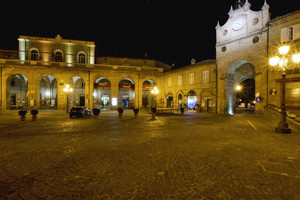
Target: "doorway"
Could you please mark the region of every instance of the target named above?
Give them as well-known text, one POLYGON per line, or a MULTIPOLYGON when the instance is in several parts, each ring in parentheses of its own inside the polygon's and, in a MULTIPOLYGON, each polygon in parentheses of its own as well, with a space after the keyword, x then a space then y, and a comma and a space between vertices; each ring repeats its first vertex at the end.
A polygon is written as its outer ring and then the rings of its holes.
POLYGON ((85 106, 85 96, 86 95, 82 94, 80 96, 80 106, 85 106))
POLYGON ((255 71, 254 66, 250 62, 243 60, 238 60, 230 66, 226 73, 226 80, 225 84, 226 98, 225 112, 231 115, 233 115, 236 111, 237 94, 236 94, 238 90, 236 90, 237 85, 241 84, 244 81, 248 79, 252 79, 254 85, 255 81, 255 71))
POLYGON ((196 106, 197 98, 196 96, 188 96, 188 110, 196 110, 196 106))
POLYGON ((123 108, 129 108, 129 96, 123 95, 122 98, 122 104, 123 108))

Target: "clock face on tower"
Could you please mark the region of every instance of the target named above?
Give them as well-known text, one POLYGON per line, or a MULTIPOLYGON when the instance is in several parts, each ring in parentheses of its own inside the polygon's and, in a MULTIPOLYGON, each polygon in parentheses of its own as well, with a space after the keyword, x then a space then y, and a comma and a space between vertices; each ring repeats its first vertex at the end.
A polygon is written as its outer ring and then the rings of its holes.
POLYGON ((236 31, 241 29, 245 26, 246 22, 247 21, 243 18, 238 18, 234 23, 232 29, 236 31))

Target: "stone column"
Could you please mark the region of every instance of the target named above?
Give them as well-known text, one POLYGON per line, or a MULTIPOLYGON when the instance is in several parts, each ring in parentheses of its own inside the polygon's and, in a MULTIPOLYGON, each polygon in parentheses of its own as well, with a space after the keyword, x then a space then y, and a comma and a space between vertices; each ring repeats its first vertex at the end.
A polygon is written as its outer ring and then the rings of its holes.
POLYGON ((38 91, 37 86, 37 81, 34 80, 30 81, 29 79, 28 84, 28 108, 29 110, 36 109, 37 109, 38 102, 36 101, 38 100, 37 95, 38 95, 37 92, 38 91))
MULTIPOLYGON (((118 95, 119 91, 118 93, 119 89, 119 82, 117 80, 113 79, 109 80, 111 81, 111 104, 112 102, 112 98, 117 98, 117 102, 119 102, 118 95)), ((114 106, 111 105, 111 110, 116 110, 118 107, 118 105, 114 106)))
POLYGON ((66 92, 63 91, 63 87, 64 88, 66 84, 62 84, 62 85, 58 83, 57 88, 57 110, 66 110, 67 96, 66 92))

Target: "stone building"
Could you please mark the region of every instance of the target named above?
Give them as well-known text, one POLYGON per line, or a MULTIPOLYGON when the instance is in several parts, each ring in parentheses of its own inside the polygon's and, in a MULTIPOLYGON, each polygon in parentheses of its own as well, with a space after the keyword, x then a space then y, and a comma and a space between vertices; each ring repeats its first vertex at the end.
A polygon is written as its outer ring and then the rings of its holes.
MULTIPOLYGON (((216 60, 218 75, 218 113, 234 114, 236 106, 236 92, 235 87, 247 80, 251 79, 255 86, 255 96, 259 99, 256 103, 256 110, 264 111, 264 107, 271 103, 280 107, 280 92, 271 92, 274 91, 280 91, 281 83, 280 85, 281 72, 277 72, 268 64, 269 58, 277 54, 279 46, 285 44, 291 45, 293 50, 290 54, 297 52, 299 53, 299 44, 300 34, 299 30, 300 24, 300 13, 299 11, 270 20, 269 6, 266 1, 260 11, 253 11, 250 9, 251 5, 247 0, 242 5, 236 6, 236 9, 231 8, 228 14, 230 19, 222 26, 218 23, 216 27, 216 34, 217 38, 216 47, 216 60)), ((287 83, 287 106, 299 108, 300 95, 299 78, 300 78, 299 69, 287 71, 289 83, 287 83)), ((295 65, 290 62, 290 66, 295 65)))
MULTIPOLYGON (((280 106, 281 72, 275 70, 268 63, 269 58, 277 54, 280 44, 288 44, 292 47, 290 53, 300 52, 300 11, 296 12, 270 20, 269 6, 266 1, 260 11, 252 11, 250 2, 247 0, 238 2, 228 13, 229 17, 225 24, 216 26, 216 59, 196 62, 193 58, 190 65, 175 69, 168 65, 156 60, 148 59, 121 58, 111 57, 95 57, 95 42, 64 39, 59 35, 54 38, 48 38, 25 36, 19 36, 19 51, 0 51, 0 93, 0 103, 1 111, 13 109, 30 109, 34 108, 43 109, 66 109, 77 104, 91 108, 96 107, 103 109, 113 110, 120 106, 127 108, 141 108, 149 106, 150 91, 156 86, 160 91, 156 98, 158 107, 184 107, 188 110, 234 114, 236 108, 237 96, 236 85, 250 84, 255 90, 252 98, 256 100, 255 109, 263 112, 265 107, 269 104, 280 106), (65 93, 64 89, 67 85, 72 88, 73 92, 65 93)), ((300 108, 300 77, 299 70, 295 64, 289 63, 291 69, 287 70, 287 89, 286 96, 287 106, 291 108, 300 108)))
MULTIPOLYGON (((216 27, 216 35, 217 39, 216 46, 216 56, 218 72, 218 112, 233 114, 235 110, 236 100, 236 95, 235 86, 248 79, 255 79, 255 92, 261 96, 266 97, 266 89, 265 85, 267 64, 267 46, 268 30, 267 25, 270 19, 269 6, 265 0, 265 3, 260 11, 253 11, 250 9, 251 5, 247 0, 242 7, 240 6, 236 9, 231 8, 228 14, 230 19, 222 26, 218 23, 216 27)), ((262 102, 256 104, 256 109, 262 109, 265 99, 265 97, 262 102)))
MULTIPOLYGON (((268 57, 272 57, 278 54, 278 44, 288 44, 291 48, 288 54, 300 53, 300 11, 292 13, 274 19, 269 22, 269 32, 268 53, 268 57)), ((287 70, 286 95, 286 108, 300 108, 300 65, 295 63, 289 62, 288 67, 292 68, 287 70)), ((281 94, 281 83, 280 81, 282 72, 276 70, 272 67, 269 67, 267 72, 268 74, 266 81, 267 91, 268 91, 267 102, 273 105, 279 106, 281 94)))
POLYGON ((201 62, 195 63, 193 59, 190 65, 175 69, 165 73, 165 88, 164 90, 166 98, 166 107, 183 107, 189 110, 195 110, 209 112, 215 112, 216 110, 216 64, 215 60, 206 60, 201 62))

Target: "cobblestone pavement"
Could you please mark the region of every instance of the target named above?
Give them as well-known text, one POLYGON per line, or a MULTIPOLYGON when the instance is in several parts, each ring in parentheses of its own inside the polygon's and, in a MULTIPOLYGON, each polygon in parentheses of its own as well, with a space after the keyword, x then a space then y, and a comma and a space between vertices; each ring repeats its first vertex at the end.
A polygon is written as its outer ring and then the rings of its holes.
POLYGON ((151 116, 142 112, 135 120, 132 112, 126 112, 121 120, 115 112, 102 112, 98 121, 91 118, 69 119, 63 111, 41 111, 38 116, 38 120, 33 122, 28 114, 26 122, 21 122, 16 111, 0 114, 0 199, 90 199, 194 199, 300 199, 300 132, 295 130, 289 135, 274 133, 274 124, 247 114, 238 114, 234 116, 224 116, 212 114, 188 113, 184 116, 157 116, 157 120, 150 120, 151 116))

